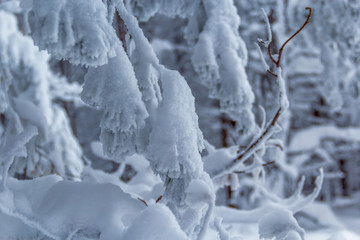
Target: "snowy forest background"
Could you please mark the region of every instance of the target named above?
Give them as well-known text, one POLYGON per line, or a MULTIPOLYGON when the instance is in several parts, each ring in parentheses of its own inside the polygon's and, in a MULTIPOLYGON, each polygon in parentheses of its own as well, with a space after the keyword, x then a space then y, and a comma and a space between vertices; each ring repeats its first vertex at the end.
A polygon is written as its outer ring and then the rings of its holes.
POLYGON ((0 239, 103 239, 173 239, 246 240, 250 239, 303 240, 346 240, 360 239, 360 0, 116 0, 0 0, 0 239))

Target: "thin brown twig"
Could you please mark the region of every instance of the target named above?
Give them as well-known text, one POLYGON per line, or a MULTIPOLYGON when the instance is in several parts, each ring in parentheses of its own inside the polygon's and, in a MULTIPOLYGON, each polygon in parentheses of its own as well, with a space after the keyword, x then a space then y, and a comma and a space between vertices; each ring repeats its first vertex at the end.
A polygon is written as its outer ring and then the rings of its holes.
POLYGON ((270 70, 268 68, 267 72, 271 74, 273 76, 277 78, 278 76, 278 75, 274 73, 270 70))
POLYGON ((146 201, 138 197, 137 199, 146 205, 147 208, 148 206, 148 205, 146 201))
POLYGON ((161 195, 157 198, 156 202, 157 204, 160 200, 161 202, 161 200, 163 196, 161 195))
POLYGON ((286 40, 279 50, 278 56, 278 60, 276 61, 273 57, 271 53, 271 42, 269 42, 268 47, 268 53, 271 60, 271 61, 275 63, 277 67, 280 67, 281 59, 283 51, 285 47, 295 36, 301 32, 310 21, 310 20, 312 13, 312 9, 311 7, 307 7, 304 9, 309 10, 309 13, 307 18, 305 22, 291 37, 286 40))
POLYGON ((310 20, 312 13, 312 9, 311 7, 307 7, 304 9, 309 10, 309 13, 307 18, 305 22, 298 31, 293 34, 281 47, 279 51, 278 59, 277 63, 277 67, 281 66, 280 65, 280 63, 282 55, 284 48, 286 45, 288 43, 298 34, 301 32, 310 21, 310 20))
POLYGON ((282 147, 280 144, 276 144, 273 146, 277 147, 282 151, 284 151, 283 145, 282 147))
POLYGON ((273 119, 261 136, 253 143, 241 154, 235 159, 233 161, 234 163, 240 161, 243 157, 260 143, 263 138, 267 136, 270 131, 275 125, 278 119, 281 114, 281 112, 282 108, 280 107, 276 113, 273 119))
MULTIPOLYGON (((237 157, 232 161, 231 165, 233 166, 239 162, 242 161, 246 161, 248 157, 249 157, 253 154, 252 152, 255 148, 255 152, 259 144, 261 144, 263 139, 267 137, 271 137, 267 135, 272 134, 271 128, 272 130, 275 126, 278 120, 283 111, 284 110, 282 106, 281 105, 278 109, 271 122, 267 127, 263 133, 248 147, 237 157), (245 160, 242 159, 245 158, 245 160)), ((305 22, 300 28, 297 32, 296 32, 286 41, 284 43, 279 50, 278 59, 277 61, 274 59, 271 53, 271 39, 268 45, 268 53, 271 60, 276 66, 278 68, 280 68, 280 64, 283 51, 285 46, 299 33, 300 33, 309 22, 310 18, 312 14, 312 8, 308 7, 304 8, 309 11, 308 17, 307 18, 305 22)), ((279 76, 270 70, 268 68, 267 72, 277 78, 279 76)), ((215 171, 212 176, 217 176, 222 171, 215 171)), ((242 173, 245 171, 237 171, 239 172, 234 172, 237 173, 242 173)), ((267 163, 270 164, 274 164, 271 162, 267 163)), ((260 41, 264 44, 266 42, 260 41)))

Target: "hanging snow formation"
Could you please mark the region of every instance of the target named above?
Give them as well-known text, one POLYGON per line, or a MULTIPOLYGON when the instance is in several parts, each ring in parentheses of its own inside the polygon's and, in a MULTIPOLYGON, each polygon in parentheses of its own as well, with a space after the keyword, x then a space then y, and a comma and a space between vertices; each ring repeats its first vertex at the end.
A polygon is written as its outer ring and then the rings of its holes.
POLYGON ((152 1, 147 1, 137 0, 130 3, 128 7, 138 17, 140 21, 146 21, 156 14, 161 14, 173 18, 177 16, 184 18, 188 18, 188 24, 185 29, 185 37, 191 45, 195 43, 193 49, 192 64, 199 77, 200 81, 209 89, 209 97, 214 98, 219 100, 221 110, 229 115, 231 119, 238 123, 238 129, 243 132, 250 132, 254 130, 255 125, 253 113, 251 111, 254 100, 254 96, 246 75, 245 68, 247 61, 247 52, 245 44, 241 38, 238 31, 240 24, 240 18, 232 0, 220 1, 211 0, 195 1, 182 0, 175 5, 174 1, 164 1, 160 0, 152 1))
POLYGON ((145 120, 148 116, 145 106, 141 98, 141 93, 138 87, 136 78, 131 64, 123 48, 119 47, 116 51, 117 55, 109 60, 108 64, 95 68, 90 68, 85 78, 84 88, 82 94, 82 99, 88 104, 97 107, 103 111, 103 116, 101 122, 101 134, 100 138, 103 144, 105 153, 110 157, 117 160, 126 155, 131 155, 137 152, 138 147, 142 150, 145 146, 139 146, 138 132, 145 126, 145 120))
POLYGON ((194 47, 194 53, 192 59, 195 71, 198 73, 203 84, 209 88, 209 96, 213 98, 219 99, 221 109, 229 115, 232 119, 238 123, 239 130, 245 132, 254 130, 254 117, 251 110, 254 99, 254 95, 249 84, 245 70, 247 62, 247 52, 246 47, 238 32, 240 24, 240 19, 232 0, 219 1, 207 0, 202 2, 206 13, 207 19, 203 28, 194 47))
POLYGON ((191 174, 197 177, 203 169, 201 157, 199 153, 204 147, 202 134, 197 124, 198 118, 195 112, 194 99, 185 80, 177 71, 163 70, 162 77, 163 99, 158 109, 156 122, 150 136, 150 142, 149 151, 152 159, 153 170, 163 176, 167 176, 171 178, 177 178, 182 175, 191 174))
POLYGON ((80 0, 75 1, 69 0, 55 0, 51 1, 43 0, 33 0, 31 1, 22 1, 22 7, 28 11, 29 24, 35 44, 42 50, 46 50, 55 57, 59 59, 67 59, 73 64, 79 64, 87 66, 97 66, 102 65, 108 62, 108 58, 116 55, 115 49, 121 45, 118 40, 114 29, 109 21, 108 9, 101 0, 92 0, 94 1, 80 0))

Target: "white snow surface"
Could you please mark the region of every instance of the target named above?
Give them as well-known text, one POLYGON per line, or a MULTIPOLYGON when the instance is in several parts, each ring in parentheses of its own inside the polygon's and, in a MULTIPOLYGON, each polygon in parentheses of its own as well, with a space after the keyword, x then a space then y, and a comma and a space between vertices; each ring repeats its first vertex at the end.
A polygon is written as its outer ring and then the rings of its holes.
POLYGON ((137 216, 134 220, 134 222, 124 235, 124 240, 144 239, 153 240, 184 240, 188 239, 185 233, 181 229, 177 222, 175 217, 169 209, 165 205, 161 204, 155 204, 146 209, 137 216))
POLYGON ((112 184, 108 184, 63 181, 60 177, 54 175, 27 181, 20 181, 13 179, 9 179, 9 190, 7 194, 1 191, 0 206, 0 224, 1 239, 39 239, 45 236, 56 239, 66 239, 70 237, 74 238, 111 240, 118 239, 187 239, 186 235, 180 228, 172 212, 164 205, 160 203, 147 207, 140 201, 123 192, 120 188, 112 184))
POLYGON ((289 240, 300 240, 300 239, 304 240, 305 231, 298 224, 291 211, 283 209, 277 209, 263 216, 259 221, 259 231, 260 239, 273 239, 280 240, 284 239, 289 240))

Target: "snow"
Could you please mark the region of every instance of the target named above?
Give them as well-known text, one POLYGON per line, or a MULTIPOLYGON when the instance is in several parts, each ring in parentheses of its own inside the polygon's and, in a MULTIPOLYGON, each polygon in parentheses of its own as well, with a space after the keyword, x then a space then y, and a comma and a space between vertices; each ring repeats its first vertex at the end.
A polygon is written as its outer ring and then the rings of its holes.
POLYGON ((296 152, 307 151, 315 149, 320 146, 321 140, 326 138, 341 139, 351 141, 360 142, 360 129, 355 127, 349 127, 345 128, 337 127, 333 125, 329 125, 325 126, 322 126, 316 126, 301 130, 296 133, 292 138, 289 145, 289 151, 296 152))
POLYGON ((169 41, 157 38, 151 40, 151 45, 155 52, 156 56, 160 57, 163 52, 168 51, 174 50, 172 49, 174 48, 173 44, 169 41))
POLYGON ((46 0, 32 0, 30 6, 30 0, 26 5, 26 1, 22 1, 22 7, 29 11, 29 23, 35 44, 42 50, 48 50, 48 52, 59 59, 68 59, 71 63, 89 66, 99 66, 108 62, 108 58, 116 56, 115 48, 120 46, 120 43, 116 36, 115 31, 108 20, 108 10, 101 0, 88 1, 84 0, 71 1, 65 0, 55 0, 50 2, 46 0))
POLYGON ((339 226, 344 226, 344 227, 339 229, 345 230, 343 229, 348 229, 348 230, 353 232, 353 235, 357 235, 359 240, 360 238, 360 227, 359 229, 360 224, 360 220, 359 215, 360 217, 360 212, 359 205, 354 206, 334 209, 333 212, 336 217, 336 218, 343 224, 339 226))
POLYGON ((324 71, 324 67, 322 63, 316 58, 311 58, 303 56, 299 56, 292 61, 289 67, 292 69, 291 74, 302 74, 306 71, 307 74, 319 74, 323 72, 324 71))
MULTIPOLYGON (((59 78, 52 73, 48 64, 49 55, 35 47, 31 38, 22 34, 17 28, 17 22, 13 15, 0 10, 0 31, 8 38, 0 38, 1 60, 2 66, 7 69, 7 77, 6 81, 8 85, 7 110, 6 115, 14 124, 18 119, 18 123, 23 128, 29 126, 36 126, 40 134, 29 145, 31 145, 27 159, 15 159, 14 168, 19 172, 24 172, 24 167, 28 176, 38 176, 44 174, 48 174, 52 171, 65 176, 79 178, 82 171, 83 165, 81 158, 82 151, 70 128, 69 120, 63 110, 51 101, 55 100, 50 96, 50 91, 59 78), (15 115, 12 119, 9 114, 12 110, 15 115), (48 159, 51 154, 51 160, 48 159)), ((65 94, 67 85, 66 82, 62 82, 63 93, 65 94)))
POLYGON ((34 105, 34 104, 27 100, 15 98, 12 99, 13 103, 13 107, 16 112, 18 112, 20 118, 29 121, 32 125, 36 126, 41 133, 42 135, 47 136, 47 130, 48 132, 47 126, 47 122, 45 117, 41 111, 41 109, 34 105))
POLYGON ((290 240, 300 240, 300 239, 304 240, 305 231, 300 227, 290 211, 282 209, 277 209, 263 216, 259 221, 259 231, 260 239, 274 239, 279 240, 283 239, 290 240))
POLYGON ((194 99, 189 88, 184 80, 178 72, 175 71, 165 70, 162 77, 163 99, 158 109, 157 118, 150 136, 150 142, 149 151, 152 159, 151 163, 155 172, 162 175, 166 175, 172 178, 178 178, 183 174, 189 174, 193 176, 198 176, 202 170, 202 162, 199 151, 203 150, 203 137, 198 125, 198 118, 195 112, 194 99), (168 134, 163 134, 165 132, 168 134))
POLYGON ((188 239, 177 222, 175 217, 168 207, 160 203, 155 203, 147 207, 140 201, 123 192, 120 188, 112 184, 87 183, 63 181, 60 177, 54 175, 27 181, 9 180, 10 197, 5 201, 3 192, 0 204, 0 223, 6 221, 9 227, 3 229, 4 224, 0 224, 0 230, 4 238, 18 238, 33 239, 44 234, 55 239, 65 239, 70 236, 90 238, 98 234, 102 240, 123 239, 188 239), (42 229, 42 233, 38 232, 42 229))
MULTIPOLYGON (((269 139, 278 129, 275 123, 266 128, 264 120, 258 135, 252 107, 255 99, 245 68, 248 60, 246 46, 239 34, 240 20, 235 4, 240 5, 244 1, 188 0, 133 0, 124 2, 120 0, 14 0, 0 3, 0 169, 0 239, 98 239, 102 240, 125 239, 189 239, 230 240, 239 239, 318 240, 359 239, 357 201, 356 194, 333 202, 333 206, 353 205, 348 212, 344 209, 336 209, 335 214, 327 204, 314 203, 320 192, 324 179, 322 167, 311 194, 303 196, 305 177, 301 177, 297 187, 293 192, 299 165, 269 151, 269 156, 265 155, 267 148, 277 144, 286 153, 296 153, 309 150, 330 162, 334 156, 322 147, 322 139, 352 140, 352 152, 345 151, 346 158, 356 159, 360 133, 357 127, 340 128, 330 124, 303 129, 303 125, 294 135, 290 119, 281 120, 285 130, 280 137, 291 136, 291 142, 269 139), (213 128, 224 128, 224 139, 234 133, 234 146, 216 148, 205 141, 199 126, 194 97, 189 86, 198 79, 209 89, 209 96, 214 99, 215 110, 225 112, 227 116, 216 113, 224 122, 213 128), (96 108, 103 119, 94 121, 101 129, 100 139, 87 122, 87 113, 75 123, 71 122, 78 107, 83 105, 79 98, 80 84, 68 81, 82 82, 82 75, 69 77, 62 70, 58 77, 49 67, 56 69, 59 62, 56 58, 82 65, 81 69, 87 72, 81 96, 85 103, 96 108), (158 25, 145 30, 151 42, 146 38, 137 20, 148 20, 157 14, 184 18, 186 46, 179 37, 180 27, 163 39, 157 38, 158 25), (112 165, 112 169, 94 169, 72 130, 76 130, 79 123, 85 131, 94 132, 94 136, 89 138, 88 152, 112 165), (225 186, 231 186, 227 204, 239 199, 248 205, 241 209, 215 205, 216 197, 225 196, 225 186), (165 50, 180 63, 177 71, 170 70, 160 64, 156 54, 160 54, 165 50), (237 143, 248 140, 246 133, 255 134, 249 151, 244 151, 244 159, 254 156, 253 164, 245 164, 242 160, 237 143), (273 157, 277 162, 266 170, 262 168, 263 158, 273 157), (237 122, 236 128, 227 123, 228 117, 237 122), (33 42, 41 49, 51 53, 40 52, 33 42), (243 197, 242 187, 248 188, 243 197), (30 28, 32 38, 26 36, 30 28), (241 170, 243 175, 232 173, 241 170), (116 33, 125 37, 120 40, 116 33)), ((313 44, 307 32, 299 46, 314 45, 315 51, 296 58, 297 52, 293 51, 283 78, 281 68, 277 68, 279 93, 275 100, 280 102, 280 114, 288 107, 286 80, 294 76, 305 74, 320 76, 320 84, 310 83, 318 86, 319 94, 308 94, 311 101, 323 95, 331 117, 319 118, 325 122, 339 121, 342 125, 348 125, 345 120, 331 118, 335 111, 351 111, 357 100, 347 101, 346 91, 357 76, 354 61, 356 30, 351 30, 358 22, 346 26, 342 32, 336 27, 337 19, 329 16, 345 12, 343 6, 350 5, 352 12, 355 4, 344 1, 336 6, 337 12, 325 4, 319 11, 330 31, 321 23, 313 44), (325 41, 317 47, 322 34, 333 37, 334 43, 325 41)), ((285 11, 284 1, 255 0, 247 4, 252 6, 273 5, 274 34, 279 41, 283 38, 285 11)), ((266 77, 250 65, 247 71, 254 87, 266 77)), ((267 89, 255 89, 263 94, 272 93, 272 82, 267 89)), ((261 107, 265 120, 265 108, 270 112, 278 105, 261 107)), ((266 17, 268 33, 268 45, 271 38, 270 21, 266 17)), ((355 111, 350 114, 355 127, 357 120, 355 111)), ((355 190, 354 175, 348 181, 355 190)), ((247 37, 248 25, 240 31, 247 37)), ((263 103, 269 98, 261 97, 256 103, 263 103)), ((261 54, 263 67, 269 67, 261 54)), ((245 14, 245 19, 254 13, 250 11, 245 14)), ((287 15, 289 22, 293 21, 293 15, 287 15)), ((295 1, 290 1, 289 5, 295 7, 295 1)), ((309 173, 306 167, 301 172, 309 173)), ((294 90, 290 88, 290 98, 294 90)))
MULTIPOLYGON (((46 152, 47 150, 52 164, 56 167, 56 172, 62 176, 66 176, 73 177, 78 179, 80 176, 84 166, 82 159, 82 150, 77 140, 74 136, 70 127, 70 123, 68 119, 64 110, 58 106, 54 106, 53 109, 54 117, 50 126, 49 124, 49 130, 51 138, 49 142, 52 144, 47 144, 43 147, 46 152)), ((36 170, 36 166, 29 166, 29 171, 35 168, 36 170)))
POLYGON ((27 157, 27 152, 25 146, 32 138, 38 134, 37 128, 33 126, 29 126, 22 131, 18 134, 14 136, 5 135, 4 141, 0 144, 0 162, 2 165, 2 175, 0 190, 7 190, 7 184, 6 186, 8 176, 8 172, 12 163, 13 163, 15 157, 27 157))
MULTIPOLYGON (((125 193, 117 186, 110 184, 87 183, 63 181, 54 175, 29 181, 19 181, 10 179, 9 188, 14 196, 14 201, 1 202, 0 211, 4 214, 17 218, 22 221, 20 222, 13 218, 12 221, 20 227, 24 224, 30 227, 46 230, 45 234, 53 236, 57 239, 65 239, 71 233, 75 231, 75 234, 81 235, 81 231, 86 230, 84 234, 92 233, 92 231, 100 233, 101 239, 108 240, 121 237, 139 212, 146 207, 144 204, 125 193), (12 203, 14 207, 9 207, 12 203)), ((7 237, 16 238, 25 233, 16 231, 11 233, 11 228, 6 231, 10 234, 1 237, 7 237)), ((0 214, 0 223, 4 216, 0 214)), ((28 234, 33 234, 30 230, 28 234)))
POLYGON ((207 156, 203 157, 205 171, 212 175, 212 174, 220 169, 222 169, 230 163, 236 158, 237 154, 238 146, 234 146, 230 148, 222 148, 214 150, 210 152, 209 152, 207 156))
POLYGON ((138 215, 134 221, 134 224, 127 230, 122 239, 127 240, 139 239, 160 240, 166 240, 170 239, 179 240, 184 240, 188 239, 185 233, 181 229, 172 213, 165 205, 161 204, 154 204, 146 209, 138 215))
POLYGON ((141 97, 141 93, 137 85, 137 80, 130 62, 123 48, 118 47, 116 51, 116 57, 110 59, 108 64, 95 68, 90 68, 85 77, 85 81, 81 98, 88 104, 94 106, 104 111, 102 119, 100 124, 102 129, 100 138, 104 147, 104 153, 109 157, 118 161, 124 161, 123 156, 134 154, 138 148, 142 149, 145 148, 136 142, 140 142, 138 134, 145 124, 145 119, 149 116, 141 97))
POLYGON ((140 155, 135 154, 132 156, 126 157, 126 159, 119 168, 116 172, 110 174, 104 172, 100 170, 95 170, 89 166, 85 167, 82 175, 83 177, 83 181, 91 183, 110 183, 120 187, 123 191, 129 194, 135 198, 140 198, 144 200, 150 204, 154 202, 162 195, 164 191, 164 187, 162 182, 159 177, 155 175, 151 169, 150 164, 144 157, 140 155), (135 176, 133 176, 129 182, 125 183, 119 179, 124 171, 124 165, 129 163, 136 172, 135 176))
MULTIPOLYGON (((330 207, 323 203, 320 203, 314 202, 310 204, 309 204, 304 208, 300 211, 301 215, 305 215, 306 216, 310 219, 316 224, 315 228, 319 227, 324 228, 324 227, 338 229, 345 229, 345 226, 340 220, 335 213, 330 207)), ((299 220, 300 224, 301 224, 306 228, 314 228, 313 226, 307 226, 306 222, 303 222, 299 220)))
POLYGON ((254 100, 254 96, 245 72, 245 67, 247 63, 247 51, 243 41, 240 37, 238 31, 240 20, 232 1, 229 0, 221 1, 208 0, 203 3, 208 18, 202 32, 200 34, 193 50, 192 62, 194 69, 200 77, 201 82, 209 88, 209 97, 219 99, 221 110, 229 115, 231 119, 237 121, 239 125, 239 130, 245 132, 252 132, 254 129, 254 117, 251 110, 254 100))

